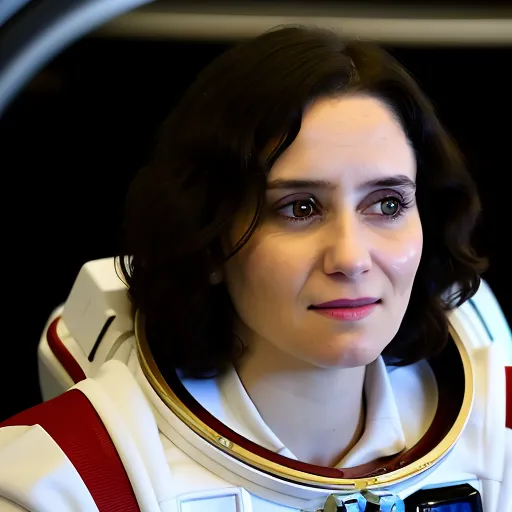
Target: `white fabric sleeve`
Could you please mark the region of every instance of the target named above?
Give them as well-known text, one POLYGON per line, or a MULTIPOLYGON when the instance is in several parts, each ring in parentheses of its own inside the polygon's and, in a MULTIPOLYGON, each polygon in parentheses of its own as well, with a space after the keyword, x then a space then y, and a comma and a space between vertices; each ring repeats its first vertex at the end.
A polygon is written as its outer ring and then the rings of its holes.
POLYGON ((68 512, 72 510, 76 512, 98 512, 97 506, 80 476, 63 451, 40 425, 32 426, 13 426, 0 428, 0 496, 10 505, 4 510, 12 510, 12 502, 33 512, 68 512))

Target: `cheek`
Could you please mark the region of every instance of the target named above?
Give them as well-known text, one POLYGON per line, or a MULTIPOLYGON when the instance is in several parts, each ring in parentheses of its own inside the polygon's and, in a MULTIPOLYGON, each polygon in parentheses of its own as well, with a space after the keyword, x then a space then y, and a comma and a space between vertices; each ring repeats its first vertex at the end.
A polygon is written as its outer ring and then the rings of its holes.
POLYGON ((422 252, 422 236, 420 235, 412 239, 410 237, 401 247, 390 254, 390 262, 393 269, 396 272, 397 276, 414 276, 418 268, 422 252))
POLYGON ((412 223, 411 221, 405 230, 397 232, 394 236, 389 238, 386 244, 382 246, 382 250, 380 253, 381 266, 384 268, 386 273, 399 292, 408 292, 412 287, 417 270, 421 259, 423 244, 423 236, 419 216, 412 223))
POLYGON ((267 233, 255 233, 247 245, 226 264, 225 273, 227 285, 234 302, 240 304, 250 302, 254 307, 259 303, 268 304, 269 299, 274 307, 278 305, 281 297, 287 302, 299 293, 307 279, 309 267, 312 255, 306 253, 303 244, 295 243, 284 236, 267 233))

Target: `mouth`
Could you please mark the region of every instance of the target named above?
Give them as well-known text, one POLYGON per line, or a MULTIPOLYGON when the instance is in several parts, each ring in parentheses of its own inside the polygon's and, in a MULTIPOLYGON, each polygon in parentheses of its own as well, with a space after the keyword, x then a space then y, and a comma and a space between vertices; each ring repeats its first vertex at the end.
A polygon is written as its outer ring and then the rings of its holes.
POLYGON ((381 299, 369 297, 361 297, 363 298, 349 299, 339 299, 319 304, 309 306, 308 310, 309 309, 335 309, 356 308, 366 306, 375 305, 381 303, 381 299))
POLYGON ((355 322, 363 319, 371 315, 376 308, 381 303, 381 299, 366 297, 365 298, 349 299, 339 299, 332 301, 310 306, 309 309, 325 317, 335 320, 347 322, 355 322))

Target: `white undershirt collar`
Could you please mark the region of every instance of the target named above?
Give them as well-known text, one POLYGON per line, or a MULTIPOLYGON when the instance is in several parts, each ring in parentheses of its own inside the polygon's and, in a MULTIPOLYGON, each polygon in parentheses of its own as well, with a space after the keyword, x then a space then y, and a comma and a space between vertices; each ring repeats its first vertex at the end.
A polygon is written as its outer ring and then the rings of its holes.
MULTIPOLYGON (((366 415, 364 431, 362 437, 337 465, 337 467, 351 467, 370 462, 378 458, 398 453, 406 447, 406 439, 387 369, 381 356, 377 360, 367 366, 364 387, 366 402, 366 415)), ((199 403, 224 424, 244 437, 266 448, 292 459, 297 459, 284 445, 265 423, 243 386, 236 371, 233 367, 226 374, 211 381, 211 385, 205 385, 205 381, 183 380, 184 385, 199 403)))

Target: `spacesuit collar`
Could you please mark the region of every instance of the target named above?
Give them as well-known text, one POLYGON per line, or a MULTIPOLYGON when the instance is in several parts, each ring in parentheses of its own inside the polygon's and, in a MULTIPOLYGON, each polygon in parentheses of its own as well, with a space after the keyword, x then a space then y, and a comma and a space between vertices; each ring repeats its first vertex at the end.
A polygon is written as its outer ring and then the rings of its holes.
POLYGON ((141 368, 151 387, 178 420, 177 426, 188 439, 188 443, 197 443, 201 438, 202 455, 211 459, 213 465, 230 466, 232 471, 252 474, 251 478, 270 478, 269 483, 279 481, 290 495, 296 494, 298 485, 301 489, 335 490, 341 492, 352 492, 356 489, 399 489, 404 482, 419 478, 434 467, 450 452, 461 433, 468 419, 473 401, 474 385, 471 365, 467 351, 456 333, 452 331, 452 339, 443 352, 430 363, 437 381, 439 393, 438 407, 430 428, 415 446, 396 454, 353 467, 336 468, 322 467, 291 459, 255 443, 231 429, 210 413, 189 393, 177 374, 167 376, 167 380, 163 378, 153 358, 145 335, 144 320, 141 315, 136 315, 135 330, 141 368))

